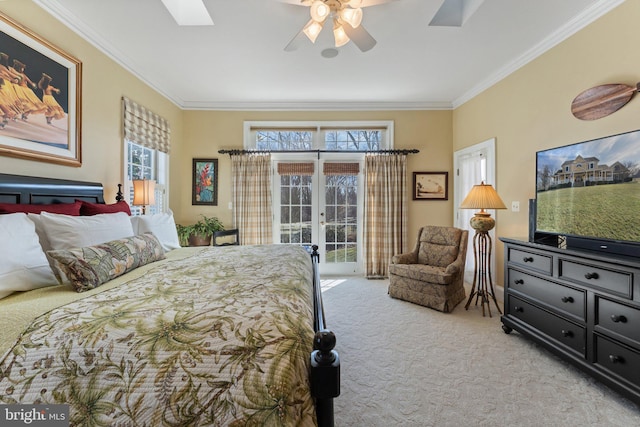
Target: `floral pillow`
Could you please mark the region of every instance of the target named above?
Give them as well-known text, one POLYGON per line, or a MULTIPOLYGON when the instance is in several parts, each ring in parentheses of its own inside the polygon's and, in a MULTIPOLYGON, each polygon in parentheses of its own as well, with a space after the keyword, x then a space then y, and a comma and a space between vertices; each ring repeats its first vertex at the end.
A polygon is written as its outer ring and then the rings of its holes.
POLYGON ((83 292, 95 288, 112 279, 146 264, 160 260, 165 258, 164 250, 156 237, 151 232, 92 246, 61 250, 53 250, 46 253, 55 260, 54 268, 71 282, 77 292, 83 292))

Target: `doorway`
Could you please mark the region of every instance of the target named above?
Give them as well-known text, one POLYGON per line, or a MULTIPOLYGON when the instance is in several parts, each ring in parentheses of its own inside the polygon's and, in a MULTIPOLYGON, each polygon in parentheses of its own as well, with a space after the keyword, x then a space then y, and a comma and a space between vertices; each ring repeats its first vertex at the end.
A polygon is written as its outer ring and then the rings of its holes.
MULTIPOLYGON (((475 232, 468 224, 475 213, 472 209, 459 209, 458 207, 474 185, 484 182, 495 186, 496 174, 495 137, 488 140, 461 150, 454 152, 454 226, 463 229, 470 230, 465 269, 466 278, 473 277, 474 269, 473 239, 475 232)), ((491 267, 492 281, 495 282, 495 257, 491 258, 491 267)), ((495 229, 489 232, 492 239, 491 253, 495 253, 495 240, 494 235, 495 229)), ((487 211, 495 218, 495 209, 487 211)))

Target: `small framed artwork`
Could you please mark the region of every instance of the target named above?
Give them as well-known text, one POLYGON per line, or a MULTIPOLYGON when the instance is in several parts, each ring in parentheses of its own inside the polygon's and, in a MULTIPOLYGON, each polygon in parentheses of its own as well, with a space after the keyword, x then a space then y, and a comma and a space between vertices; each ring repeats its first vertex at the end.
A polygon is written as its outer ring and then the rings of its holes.
POLYGON ((413 200, 448 200, 448 172, 413 172, 413 200))
POLYGON ((193 173, 192 196, 192 205, 202 205, 217 206, 218 170, 218 159, 200 159, 193 158, 193 173))
POLYGON ((0 155, 77 167, 81 166, 81 97, 82 63, 0 12, 0 94, 2 101, 0 108, 0 155))

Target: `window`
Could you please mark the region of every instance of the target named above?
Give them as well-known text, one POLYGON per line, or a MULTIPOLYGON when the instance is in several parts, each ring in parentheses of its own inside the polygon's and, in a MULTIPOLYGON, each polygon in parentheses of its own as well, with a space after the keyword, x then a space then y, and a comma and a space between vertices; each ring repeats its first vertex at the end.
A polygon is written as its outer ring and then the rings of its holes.
POLYGON ((267 150, 272 152, 283 151, 325 150, 343 152, 355 152, 392 149, 393 122, 254 122, 245 122, 245 149, 267 150))
POLYGON ((272 166, 272 201, 273 243, 303 245, 317 244, 323 273, 328 274, 351 274, 364 270, 363 236, 364 200, 364 167, 365 152, 392 149, 393 122, 245 122, 245 149, 270 151, 272 166))
POLYGON ((129 204, 131 208, 132 215, 142 215, 142 206, 133 206, 133 190, 132 179, 144 179, 155 180, 156 184, 155 189, 155 204, 147 207, 147 212, 150 214, 166 211, 168 207, 166 192, 168 177, 168 155, 158 150, 148 148, 125 139, 126 163, 126 177, 123 192, 125 199, 129 204))
POLYGON ((168 206, 167 190, 169 175, 169 169, 170 129, 167 120, 142 106, 123 96, 122 100, 123 104, 124 152, 124 168, 125 172, 123 193, 125 200, 129 203, 133 215, 140 215, 143 211, 143 206, 133 206, 133 180, 142 179, 154 180, 156 184, 155 189, 155 204, 146 206, 146 211, 151 214, 167 210, 168 206))

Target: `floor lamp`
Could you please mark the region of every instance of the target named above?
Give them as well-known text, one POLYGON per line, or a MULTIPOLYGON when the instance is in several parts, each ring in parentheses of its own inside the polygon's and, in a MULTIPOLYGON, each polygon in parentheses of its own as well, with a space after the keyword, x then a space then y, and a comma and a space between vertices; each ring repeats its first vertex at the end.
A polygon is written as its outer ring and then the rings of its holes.
POLYGON ((470 225, 476 231, 473 239, 474 259, 475 263, 473 284, 470 295, 465 306, 466 311, 475 296, 477 305, 479 300, 482 306, 483 318, 485 314, 485 303, 489 314, 491 318, 490 297, 494 302, 499 313, 502 314, 496 299, 491 276, 491 256, 492 240, 488 232, 495 227, 495 221, 485 209, 506 209, 506 207, 493 187, 483 182, 474 186, 460 205, 460 209, 481 209, 470 219, 470 225))

